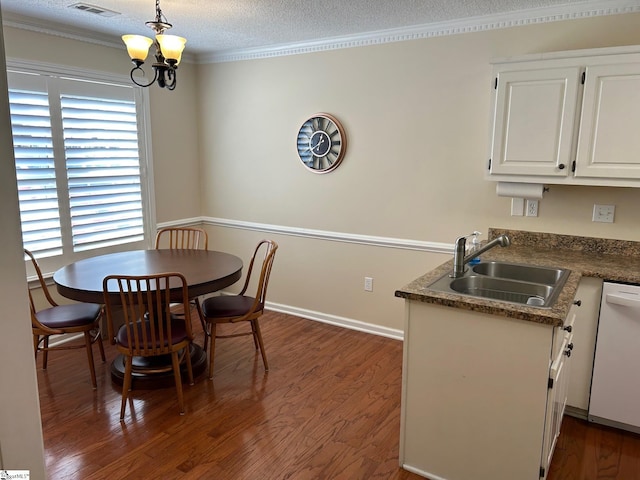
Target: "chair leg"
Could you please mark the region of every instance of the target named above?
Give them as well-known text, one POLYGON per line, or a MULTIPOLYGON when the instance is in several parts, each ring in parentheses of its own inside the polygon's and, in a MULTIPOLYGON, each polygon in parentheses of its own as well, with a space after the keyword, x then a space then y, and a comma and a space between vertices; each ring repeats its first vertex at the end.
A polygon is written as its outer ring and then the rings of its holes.
POLYGON ((96 340, 98 344, 101 356, 102 362, 106 362, 106 359, 104 347, 102 337, 101 331, 98 331, 96 340))
POLYGON ((84 334, 87 353, 91 378, 93 389, 97 389, 97 383, 94 362, 93 354, 92 349, 92 337, 90 331, 85 331, 84 334))
POLYGON ((49 339, 49 335, 45 335, 43 341, 43 369, 47 369, 48 357, 49 339))
POLYGON ((255 320, 250 320, 251 328, 253 339, 255 349, 257 350, 260 348, 259 344, 257 340, 257 334, 255 320))
POLYGON ((209 326, 210 330, 209 335, 210 340, 209 359, 209 379, 213 380, 214 362, 215 352, 216 330, 216 324, 215 320, 210 322, 209 321, 209 326))
POLYGON ((34 353, 34 357, 37 362, 38 347, 39 343, 39 335, 33 334, 33 339, 34 353))
POLYGON ((128 355, 125 358, 125 369, 122 390, 122 398, 120 416, 120 420, 124 420, 125 409, 126 407, 126 402, 131 388, 132 378, 132 363, 133 357, 128 355))
MULTIPOLYGON (((171 353, 173 368, 174 377, 176 386, 177 393, 179 406, 181 415, 184 415, 184 403, 181 378, 179 360, 178 352, 176 351, 171 353)), ((187 358, 189 358, 189 354, 187 352, 187 358)))
POLYGON ((257 338, 265 369, 265 371, 269 371, 269 368, 265 351, 259 323, 257 319, 251 321, 252 325, 252 329, 254 330, 254 342, 257 338))
POLYGON ((203 330, 204 336, 203 346, 203 350, 206 354, 207 348, 209 334, 206 321, 201 306, 201 304, 198 298, 195 298, 194 302, 195 304, 199 319, 203 330))

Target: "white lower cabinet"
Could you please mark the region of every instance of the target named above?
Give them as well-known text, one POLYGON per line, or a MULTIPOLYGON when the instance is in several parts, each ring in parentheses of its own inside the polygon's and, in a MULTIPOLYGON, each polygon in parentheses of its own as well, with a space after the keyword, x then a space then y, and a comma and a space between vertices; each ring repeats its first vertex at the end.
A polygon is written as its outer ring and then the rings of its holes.
POLYGON ((590 388, 592 375, 598 321, 603 283, 602 279, 583 276, 578 287, 575 299, 580 301, 580 305, 572 307, 572 313, 576 315, 572 331, 575 344, 579 346, 572 353, 571 359, 572 363, 571 374, 569 379, 567 405, 572 407, 570 413, 582 418, 586 418, 589 405, 590 388))
MULTIPOLYGON (((553 350, 554 354, 549 374, 549 390, 547 399, 544 438, 542 454, 542 463, 539 477, 545 479, 548 473, 556 443, 560 433, 561 425, 567 403, 568 387, 572 362, 571 357, 573 349, 573 334, 570 329, 556 328, 556 337, 553 350)), ((573 327, 575 323, 575 313, 565 324, 565 328, 569 326, 573 327)))
POLYGON ((400 464, 405 469, 434 480, 536 480, 546 475, 559 430, 566 401, 571 334, 558 327, 414 301, 406 300, 406 308, 401 419, 400 464))

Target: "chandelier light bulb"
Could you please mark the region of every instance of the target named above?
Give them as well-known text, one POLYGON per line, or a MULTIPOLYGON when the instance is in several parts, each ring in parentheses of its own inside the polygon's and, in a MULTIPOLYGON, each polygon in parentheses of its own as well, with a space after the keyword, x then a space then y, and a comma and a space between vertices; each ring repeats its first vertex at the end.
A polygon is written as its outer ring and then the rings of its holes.
POLYGON ((172 35, 160 34, 155 37, 160 46, 161 54, 166 58, 167 63, 176 65, 180 62, 183 50, 184 50, 186 42, 186 38, 172 35))
POLYGON ((128 53, 131 59, 135 61, 144 62, 147 58, 150 47, 154 41, 147 37, 139 35, 123 35, 122 38, 127 48, 128 53))

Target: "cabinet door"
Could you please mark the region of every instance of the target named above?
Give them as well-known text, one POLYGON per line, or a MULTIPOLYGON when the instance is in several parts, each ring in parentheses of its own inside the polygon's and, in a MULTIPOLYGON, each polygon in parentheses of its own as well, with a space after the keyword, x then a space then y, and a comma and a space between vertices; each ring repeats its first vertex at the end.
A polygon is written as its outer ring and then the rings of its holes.
POLYGON ((625 64, 601 65, 587 68, 576 161, 575 177, 592 177, 634 179, 640 179, 640 102, 640 64, 625 64))
POLYGON ((497 77, 497 87, 495 103, 490 174, 515 174, 566 177, 570 170, 577 113, 581 69, 576 67, 500 72, 497 77))
POLYGON ((575 298, 581 302, 580 306, 574 305, 570 311, 576 315, 576 320, 572 328, 574 343, 580 347, 575 349, 571 357, 572 366, 567 401, 569 405, 586 413, 589 405, 589 396, 594 358, 595 344, 603 281, 601 278, 583 277, 580 281, 575 298))
MULTIPOLYGON (((561 337, 560 347, 557 351, 550 368, 549 379, 549 388, 547 400, 547 409, 545 419, 545 428, 543 442, 541 478, 546 478, 557 440, 559 436, 562 420, 566 406, 570 365, 570 358, 573 347, 573 335, 570 333, 565 333, 558 327, 559 331, 555 338, 561 337)), ((571 322, 573 325, 573 318, 571 322)))

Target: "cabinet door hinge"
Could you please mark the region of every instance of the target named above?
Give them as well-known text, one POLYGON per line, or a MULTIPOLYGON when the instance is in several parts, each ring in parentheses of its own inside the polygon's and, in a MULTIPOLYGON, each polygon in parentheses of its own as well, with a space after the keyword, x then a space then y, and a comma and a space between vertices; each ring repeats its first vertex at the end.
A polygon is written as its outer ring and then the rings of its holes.
POLYGON ((496 77, 495 80, 494 85, 494 89, 497 90, 498 82, 498 77, 496 77))
POLYGON ((545 474, 545 469, 544 467, 540 467, 539 476, 539 478, 544 478, 545 474))
POLYGON ((576 163, 575 159, 572 163, 572 172, 575 173, 576 169, 576 163))
POLYGON ((582 85, 584 85, 586 80, 586 71, 583 71, 582 73, 582 77, 581 81, 582 85))
POLYGON ((554 381, 553 378, 549 378, 548 381, 548 389, 552 389, 554 385, 554 381))

